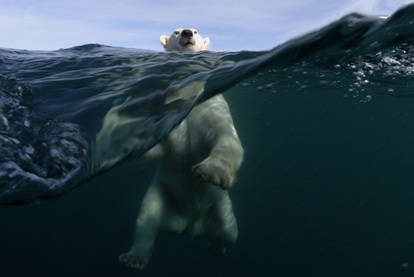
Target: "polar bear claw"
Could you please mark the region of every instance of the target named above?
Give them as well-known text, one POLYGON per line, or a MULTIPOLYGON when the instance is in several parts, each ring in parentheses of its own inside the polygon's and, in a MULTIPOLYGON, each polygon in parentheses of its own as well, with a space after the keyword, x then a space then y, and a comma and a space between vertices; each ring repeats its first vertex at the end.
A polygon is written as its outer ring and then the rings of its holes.
POLYGON ((212 159, 208 158, 200 163, 193 166, 192 169, 195 175, 206 183, 210 183, 219 187, 225 190, 230 189, 233 183, 233 179, 234 179, 233 175, 227 167, 222 162, 212 159))

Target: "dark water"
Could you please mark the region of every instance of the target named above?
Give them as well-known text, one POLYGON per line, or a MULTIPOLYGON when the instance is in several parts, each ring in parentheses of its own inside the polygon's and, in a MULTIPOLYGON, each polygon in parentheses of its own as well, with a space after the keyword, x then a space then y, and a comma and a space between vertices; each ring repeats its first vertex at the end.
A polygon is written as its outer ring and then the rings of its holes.
POLYGON ((225 276, 238 274, 244 276, 414 276, 414 190, 413 186, 414 142, 414 5, 403 8, 387 19, 351 14, 315 32, 290 41, 269 51, 253 52, 184 54, 180 53, 162 53, 97 45, 89 45, 49 52, 0 49, 0 203, 15 204, 36 201, 41 204, 0 206, 0 274, 8 276, 225 276), (186 116, 193 106, 217 93, 223 93, 230 104, 235 124, 247 154, 236 185, 231 193, 240 231, 239 241, 226 256, 209 257, 205 242, 181 236, 161 234, 148 268, 141 273, 118 265, 117 256, 129 248, 134 222, 142 196, 153 175, 154 168, 136 161, 137 157, 161 139, 186 116), (104 125, 104 118, 113 119, 118 125, 104 125), (63 195, 56 200, 45 200, 63 195))

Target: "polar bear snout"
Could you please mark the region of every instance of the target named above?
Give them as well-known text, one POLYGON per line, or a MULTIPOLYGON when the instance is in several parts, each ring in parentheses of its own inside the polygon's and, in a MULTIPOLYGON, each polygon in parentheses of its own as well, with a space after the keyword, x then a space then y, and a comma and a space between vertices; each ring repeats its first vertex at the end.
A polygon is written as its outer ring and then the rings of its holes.
POLYGON ((192 37, 188 38, 184 38, 182 37, 179 42, 180 45, 184 47, 191 46, 193 46, 195 43, 194 39, 190 38, 192 37))
POLYGON ((193 33, 192 30, 186 29, 184 29, 181 34, 182 36, 182 37, 186 38, 190 38, 193 37, 193 33))
POLYGON ((179 41, 180 45, 185 46, 183 47, 191 46, 195 44, 195 40, 193 35, 193 31, 189 29, 184 29, 181 33, 180 39, 179 41))

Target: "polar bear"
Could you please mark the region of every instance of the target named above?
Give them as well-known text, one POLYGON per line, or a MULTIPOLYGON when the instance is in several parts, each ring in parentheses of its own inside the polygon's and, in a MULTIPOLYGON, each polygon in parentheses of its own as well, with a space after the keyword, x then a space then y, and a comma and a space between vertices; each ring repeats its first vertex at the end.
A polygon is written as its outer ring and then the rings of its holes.
MULTIPOLYGON (((204 237, 210 242, 209 250, 214 254, 223 254, 227 248, 235 242, 238 236, 238 229, 228 192, 235 182, 236 174, 242 162, 244 151, 234 125, 227 103, 222 95, 217 95, 194 108, 184 121, 175 128, 166 139, 147 152, 146 157, 158 157, 159 163, 157 172, 145 195, 135 224, 134 241, 129 251, 119 256, 119 261, 129 267, 143 269, 148 263, 158 231, 168 231, 204 237)), ((171 36, 160 36, 161 44, 169 51, 197 51, 206 50, 210 39, 203 39, 195 29, 181 29, 175 29, 171 36)))

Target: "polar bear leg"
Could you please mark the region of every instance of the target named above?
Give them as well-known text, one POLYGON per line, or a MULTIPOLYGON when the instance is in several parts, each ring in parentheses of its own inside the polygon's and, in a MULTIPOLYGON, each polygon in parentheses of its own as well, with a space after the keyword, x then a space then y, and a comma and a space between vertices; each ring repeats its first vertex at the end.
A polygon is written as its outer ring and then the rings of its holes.
POLYGON ((227 251, 228 247, 232 246, 236 241, 238 237, 238 229, 237 222, 235 216, 233 212, 232 205, 231 201, 227 193, 221 202, 214 210, 213 216, 211 217, 217 219, 213 222, 211 222, 207 236, 210 243, 209 252, 214 255, 218 255, 223 254, 227 251))
POLYGON ((188 118, 189 126, 189 130, 192 130, 191 136, 199 140, 201 145, 207 145, 210 149, 207 157, 198 164, 194 164, 192 168, 194 175, 203 181, 220 187, 225 190, 229 189, 233 186, 237 172, 243 160, 244 151, 233 123, 229 108, 227 103, 222 95, 217 95, 196 107, 190 114, 188 118))
POLYGON ((147 264, 150 258, 155 240, 161 224, 164 208, 164 204, 159 185, 155 179, 153 183, 149 188, 144 197, 142 205, 135 226, 135 236, 134 241, 129 251, 119 256, 119 261, 124 264, 132 268, 143 269, 147 264))

